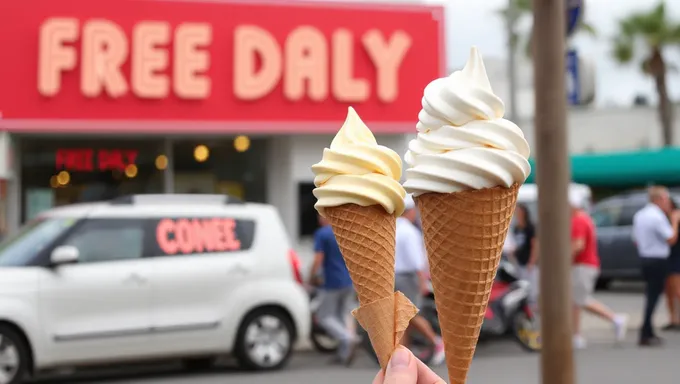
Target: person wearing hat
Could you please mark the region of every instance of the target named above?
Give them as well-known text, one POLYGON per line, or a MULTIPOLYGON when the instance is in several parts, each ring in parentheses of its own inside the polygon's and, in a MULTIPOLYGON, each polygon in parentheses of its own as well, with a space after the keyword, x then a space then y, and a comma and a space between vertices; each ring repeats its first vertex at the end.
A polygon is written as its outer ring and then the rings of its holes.
MULTIPOLYGON (((426 265, 426 254, 422 234, 415 224, 417 220, 417 212, 414 199, 408 194, 405 200, 405 210, 401 217, 397 218, 396 225, 395 281, 395 289, 402 292, 416 307, 420 306, 421 299, 427 288, 426 265)), ((442 340, 434 331, 430 323, 422 316, 416 315, 412 320, 409 328, 414 328, 421 332, 435 347, 435 352, 431 360, 431 365, 440 365, 444 360, 444 348, 442 340)), ((408 345, 408 330, 403 343, 408 345)))
POLYGON ((615 332, 616 340, 620 342, 624 340, 627 324, 626 316, 614 313, 603 304, 592 297, 600 272, 600 260, 597 251, 597 241, 595 225, 588 213, 583 210, 586 201, 582 196, 570 191, 569 196, 569 201, 571 208, 571 238, 573 261, 572 271, 573 319, 573 338, 574 348, 581 349, 586 348, 586 339, 582 336, 580 324, 581 312, 585 310, 611 323, 615 332))

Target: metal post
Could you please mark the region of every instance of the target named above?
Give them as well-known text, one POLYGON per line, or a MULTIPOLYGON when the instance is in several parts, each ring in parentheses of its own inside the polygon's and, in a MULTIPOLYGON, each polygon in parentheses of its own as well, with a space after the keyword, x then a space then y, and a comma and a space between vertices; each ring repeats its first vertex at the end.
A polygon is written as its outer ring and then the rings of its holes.
POLYGON ((546 384, 574 384, 574 363, 572 339, 571 255, 570 232, 570 212, 568 204, 568 188, 570 180, 570 169, 568 153, 566 127, 565 50, 565 0, 533 0, 534 28, 535 97, 536 101, 535 115, 537 180, 539 188, 539 254, 541 258, 541 296, 540 309, 542 317, 542 382, 546 384))
POLYGON ((517 110, 517 75, 516 70, 517 48, 517 43, 518 37, 516 31, 516 25, 519 17, 519 13, 515 4, 515 0, 509 0, 508 9, 505 15, 508 41, 508 52, 507 73, 509 84, 509 101, 508 120, 517 121, 519 117, 517 110))

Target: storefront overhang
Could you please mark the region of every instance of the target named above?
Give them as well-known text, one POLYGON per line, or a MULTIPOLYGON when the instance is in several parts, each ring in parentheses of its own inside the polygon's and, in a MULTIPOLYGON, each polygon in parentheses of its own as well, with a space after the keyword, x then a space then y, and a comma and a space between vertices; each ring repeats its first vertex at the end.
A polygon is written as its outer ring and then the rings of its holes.
MULTIPOLYGON (((654 183, 669 185, 675 185, 680 184, 680 148, 667 148, 653 151, 625 152, 598 154, 576 155, 571 157, 572 178, 573 182, 586 184, 597 187, 623 187, 642 186, 654 183)), ((531 159, 532 173, 529 178, 528 182, 534 182, 536 173, 535 159, 531 159)))
POLYGON ((286 134, 335 132, 344 120, 349 105, 354 107, 375 133, 414 133, 414 119, 421 107, 422 90, 432 79, 445 75, 444 8, 440 6, 291 1, 243 0, 212 1, 100 0, 24 0, 0 2, 0 34, 14 37, 0 43, 0 130, 15 133, 155 133, 160 135, 190 133, 286 134))

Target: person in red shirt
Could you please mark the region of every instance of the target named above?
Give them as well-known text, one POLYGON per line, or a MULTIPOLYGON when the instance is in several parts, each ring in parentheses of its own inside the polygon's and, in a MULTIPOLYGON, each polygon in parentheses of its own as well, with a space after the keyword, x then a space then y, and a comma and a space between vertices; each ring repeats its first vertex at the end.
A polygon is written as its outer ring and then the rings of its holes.
POLYGON ((600 273, 600 261, 597 249, 597 241, 595 225, 588 213, 581 209, 584 200, 570 194, 569 199, 572 210, 571 225, 571 235, 573 262, 572 273, 572 281, 574 308, 573 313, 574 348, 579 349, 586 348, 586 340, 581 334, 580 320, 583 309, 612 323, 616 334, 617 341, 622 341, 625 337, 627 322, 627 316, 613 313, 610 309, 592 297, 595 286, 600 273))

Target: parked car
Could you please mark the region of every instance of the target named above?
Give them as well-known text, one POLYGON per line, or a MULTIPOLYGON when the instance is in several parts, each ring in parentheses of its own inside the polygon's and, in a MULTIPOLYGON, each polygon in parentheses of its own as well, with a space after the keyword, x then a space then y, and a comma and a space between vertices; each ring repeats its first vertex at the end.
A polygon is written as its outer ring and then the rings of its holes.
POLYGON ((183 359, 190 367, 208 367, 218 356, 232 354, 245 368, 267 370, 281 368, 289 359, 296 339, 307 339, 310 331, 309 297, 302 286, 298 261, 277 211, 270 205, 244 203, 229 197, 217 195, 137 195, 123 197, 107 202, 66 206, 46 212, 0 244, 0 367, 7 378, 3 383, 19 384, 27 377, 45 370, 163 358, 183 359))
MULTIPOLYGON (((593 207, 592 216, 594 221, 597 226, 598 246, 599 255, 601 259, 601 274, 599 284, 600 288, 606 288, 612 280, 618 279, 633 280, 638 280, 642 278, 639 256, 633 240, 632 227, 634 215, 649 202, 646 190, 636 190, 607 198, 600 201, 593 207)), ((671 195, 675 202, 680 204, 680 193, 672 190, 671 195)))

